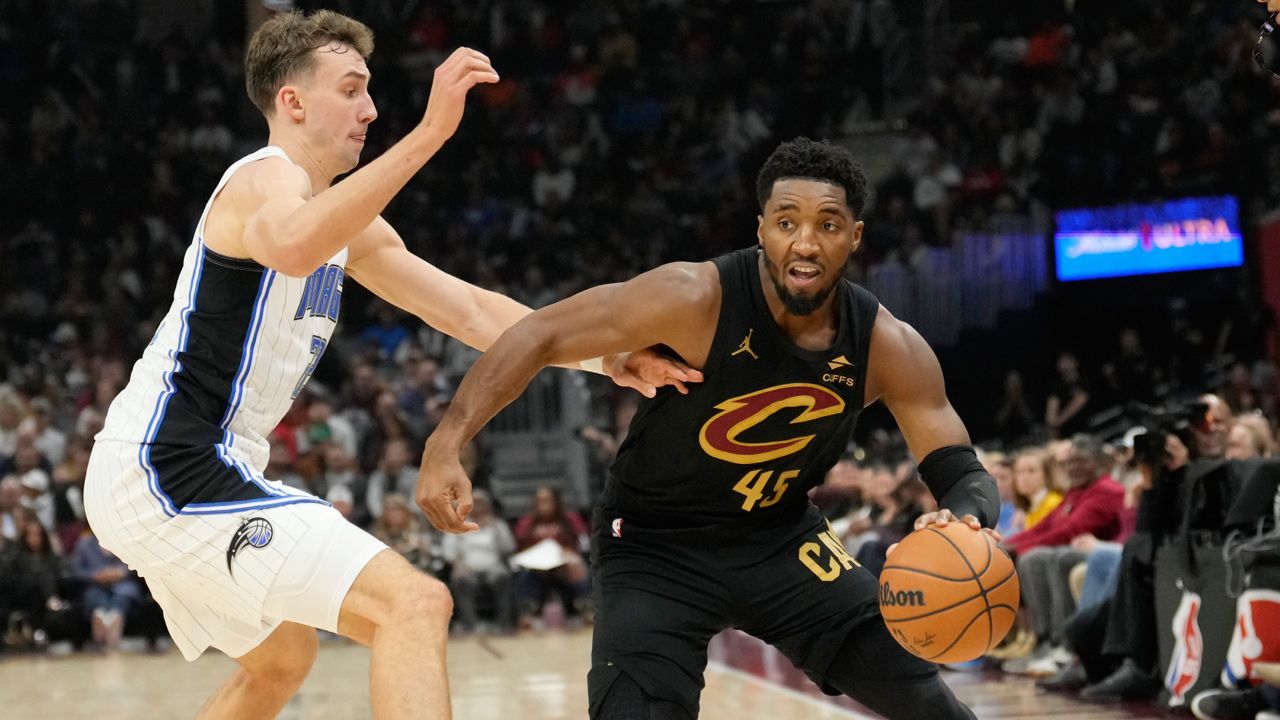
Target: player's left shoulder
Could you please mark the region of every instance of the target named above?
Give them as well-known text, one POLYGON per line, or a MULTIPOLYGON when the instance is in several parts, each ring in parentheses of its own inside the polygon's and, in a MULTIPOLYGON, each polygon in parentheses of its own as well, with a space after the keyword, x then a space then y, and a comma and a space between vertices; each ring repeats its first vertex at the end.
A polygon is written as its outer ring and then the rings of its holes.
POLYGON ((869 365, 890 365, 910 357, 913 346, 924 341, 917 331, 908 323, 896 317, 883 304, 878 304, 874 323, 872 329, 869 353, 869 365))
POLYGON ((917 330, 908 323, 896 317, 884 305, 879 305, 872 331, 867 366, 867 403, 873 402, 886 396, 900 394, 906 390, 921 390, 931 385, 933 379, 941 380, 941 372, 936 356, 931 348, 917 330))

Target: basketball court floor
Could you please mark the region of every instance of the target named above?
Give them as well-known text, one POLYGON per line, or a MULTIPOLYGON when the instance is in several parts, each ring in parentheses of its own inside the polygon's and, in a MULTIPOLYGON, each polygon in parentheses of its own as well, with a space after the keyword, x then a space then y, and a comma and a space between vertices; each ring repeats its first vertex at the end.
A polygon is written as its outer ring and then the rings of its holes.
MULTIPOLYGON (((11 656, 0 659, 0 717, 9 720, 133 720, 192 717, 202 702, 232 669, 233 662, 213 651, 194 663, 186 663, 175 650, 157 655, 127 652, 108 657, 89 652, 67 656, 11 656)), ((585 677, 589 664, 590 630, 563 633, 527 634, 515 637, 457 639, 449 647, 454 716, 458 720, 553 720, 586 718, 585 677)), ((702 700, 702 720, 831 720, 875 717, 849 703, 837 704, 821 695, 785 661, 745 636, 726 634, 716 640, 702 700)), ((1101 707, 1071 701, 1060 695, 1039 693, 1030 680, 982 674, 948 674, 947 678, 961 698, 972 706, 979 718, 1055 720, 1113 720, 1166 717, 1145 708, 1101 707)), ((344 720, 370 717, 368 693, 368 651, 343 641, 323 642, 317 663, 304 688, 280 717, 286 720, 344 720)))

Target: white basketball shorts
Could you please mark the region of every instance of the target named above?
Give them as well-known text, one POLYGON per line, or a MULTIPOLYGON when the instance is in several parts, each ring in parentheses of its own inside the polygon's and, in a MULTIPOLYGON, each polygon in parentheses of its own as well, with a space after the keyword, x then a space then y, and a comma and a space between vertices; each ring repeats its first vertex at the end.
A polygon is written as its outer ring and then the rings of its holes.
POLYGON ((136 444, 100 440, 95 444, 88 467, 84 496, 86 516, 101 545, 121 558, 145 580, 154 599, 161 605, 169 633, 187 660, 194 660, 209 646, 236 658, 259 646, 283 620, 336 632, 341 604, 360 571, 386 545, 350 523, 323 500, 272 481, 249 469, 247 480, 265 491, 263 499, 200 503, 181 507, 158 500, 154 473, 136 444))

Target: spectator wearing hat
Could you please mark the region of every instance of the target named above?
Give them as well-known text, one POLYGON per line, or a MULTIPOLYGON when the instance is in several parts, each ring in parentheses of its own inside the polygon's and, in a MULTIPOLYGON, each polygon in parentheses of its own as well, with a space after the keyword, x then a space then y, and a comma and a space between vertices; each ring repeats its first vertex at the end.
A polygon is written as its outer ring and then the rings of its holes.
POLYGON ((55 510, 53 497, 50 491, 50 479, 48 473, 36 466, 24 472, 18 476, 23 492, 21 503, 23 507, 30 511, 39 523, 47 530, 52 530, 55 526, 55 510))

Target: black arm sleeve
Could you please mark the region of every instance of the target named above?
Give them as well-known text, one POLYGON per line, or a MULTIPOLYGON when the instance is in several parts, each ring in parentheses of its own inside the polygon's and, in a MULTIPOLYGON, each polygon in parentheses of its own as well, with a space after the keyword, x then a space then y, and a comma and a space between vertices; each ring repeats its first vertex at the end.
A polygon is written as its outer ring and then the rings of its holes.
POLYGON ((931 452, 919 465, 921 477, 938 502, 939 508, 950 509, 958 518, 970 514, 976 516, 983 527, 992 528, 999 518, 1000 502, 996 482, 979 461, 973 448, 969 446, 947 446, 931 452))

